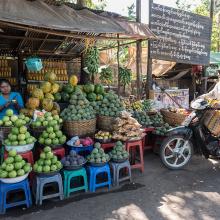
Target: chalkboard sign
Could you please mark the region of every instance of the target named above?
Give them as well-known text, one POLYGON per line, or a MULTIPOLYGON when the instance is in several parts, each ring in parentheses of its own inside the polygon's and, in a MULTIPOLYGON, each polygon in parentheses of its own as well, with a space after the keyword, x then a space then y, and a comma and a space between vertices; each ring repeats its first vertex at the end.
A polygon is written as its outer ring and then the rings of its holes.
POLYGON ((176 9, 153 3, 151 9, 150 29, 158 36, 158 40, 151 41, 150 52, 150 57, 153 58, 162 60, 175 61, 175 62, 192 64, 205 65, 209 64, 210 55, 211 33, 211 19, 207 17, 198 15, 181 10, 176 9))

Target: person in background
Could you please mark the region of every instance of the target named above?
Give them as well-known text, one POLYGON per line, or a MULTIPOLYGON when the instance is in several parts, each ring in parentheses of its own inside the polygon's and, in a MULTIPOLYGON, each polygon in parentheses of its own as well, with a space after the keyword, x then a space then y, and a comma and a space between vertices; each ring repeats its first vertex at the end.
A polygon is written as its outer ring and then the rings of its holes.
POLYGON ((11 86, 9 81, 4 79, 0 81, 0 118, 1 119, 4 117, 7 110, 8 109, 12 109, 14 113, 15 114, 19 114, 19 110, 24 107, 24 105, 22 97, 21 97, 20 93, 16 92, 12 92, 11 90, 11 86))

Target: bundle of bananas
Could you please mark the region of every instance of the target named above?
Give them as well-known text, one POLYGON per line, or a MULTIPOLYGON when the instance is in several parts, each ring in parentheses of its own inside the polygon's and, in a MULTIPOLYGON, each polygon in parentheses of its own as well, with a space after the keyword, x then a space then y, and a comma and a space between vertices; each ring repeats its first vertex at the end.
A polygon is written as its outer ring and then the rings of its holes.
POLYGON ((113 79, 113 72, 111 68, 109 67, 102 69, 101 74, 100 72, 100 76, 99 78, 103 84, 108 84, 112 83, 113 79))
POLYGON ((133 110, 136 111, 141 111, 143 108, 142 102, 140 101, 141 100, 137 101, 131 104, 133 110))
POLYGON ((123 106, 126 110, 130 111, 132 107, 131 108, 131 104, 129 99, 123 99, 122 102, 123 106))
POLYGON ((127 68, 120 67, 119 70, 119 80, 121 84, 125 86, 131 83, 131 79, 132 75, 131 70, 127 68))
POLYGON ((91 75, 94 75, 98 73, 99 63, 99 49, 98 51, 97 47, 91 47, 91 49, 90 47, 85 55, 85 66, 86 66, 88 70, 91 75))

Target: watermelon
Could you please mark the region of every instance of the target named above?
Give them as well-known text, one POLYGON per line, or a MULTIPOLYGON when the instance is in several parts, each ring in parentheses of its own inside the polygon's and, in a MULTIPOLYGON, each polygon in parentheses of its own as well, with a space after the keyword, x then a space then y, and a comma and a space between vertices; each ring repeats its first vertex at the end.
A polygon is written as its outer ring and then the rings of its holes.
POLYGON ((54 94, 55 101, 61 101, 61 97, 62 98, 60 93, 55 93, 57 94, 54 94))
POLYGON ((65 84, 67 85, 63 86, 63 91, 66 93, 70 94, 74 92, 74 87, 70 84, 65 84))
POLYGON ((90 93, 87 95, 87 99, 91 102, 96 101, 96 94, 94 93, 90 93))
POLYGON ((85 93, 90 94, 88 93, 93 93, 95 89, 95 86, 92 84, 88 84, 84 85, 83 89, 85 93))
POLYGON ((98 94, 102 95, 104 92, 104 88, 101 84, 97 84, 96 86, 95 84, 95 93, 98 94))
POLYGON ((62 99, 64 102, 68 102, 70 98, 69 94, 65 92, 62 92, 61 95, 62 99))

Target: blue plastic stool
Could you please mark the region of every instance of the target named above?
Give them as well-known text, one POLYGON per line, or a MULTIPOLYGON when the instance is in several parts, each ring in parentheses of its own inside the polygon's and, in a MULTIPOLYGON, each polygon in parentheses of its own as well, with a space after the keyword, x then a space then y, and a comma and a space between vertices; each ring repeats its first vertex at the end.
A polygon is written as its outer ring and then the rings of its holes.
POLYGON ((37 204, 42 205, 42 201, 46 199, 52 199, 50 198, 60 197, 60 200, 63 200, 64 196, 63 193, 63 189, 62 178, 60 174, 59 173, 52 176, 46 177, 42 177, 36 176, 33 186, 33 193, 35 196, 35 200, 36 206, 37 204), (43 193, 44 186, 47 184, 52 184, 54 183, 58 183, 59 192, 44 196, 43 193))
POLYGON ((78 170, 64 170, 62 171, 63 175, 64 190, 64 194, 65 198, 69 197, 70 193, 82 190, 85 190, 86 193, 88 191, 88 187, 87 174, 85 168, 82 168, 78 170), (84 184, 82 186, 76 187, 71 188, 71 181, 75 178, 80 178, 78 177, 83 177, 84 184))
POLYGON ((32 204, 32 200, 31 195, 30 188, 28 180, 28 178, 26 178, 26 179, 20 182, 11 184, 0 182, 0 214, 5 214, 7 208, 16 207, 16 206, 25 205, 26 205, 28 209, 32 204), (10 191, 14 191, 15 190, 23 190, 25 195, 25 200, 11 203, 7 204, 6 197, 7 199, 7 195, 10 191))
POLYGON ((113 185, 118 186, 119 186, 120 182, 127 180, 131 181, 131 166, 129 160, 124 161, 126 162, 119 163, 111 162, 110 165, 113 171, 113 185), (126 168, 128 169, 128 175, 124 177, 121 177, 120 179, 120 170, 126 168))
POLYGON ((89 188, 91 192, 95 192, 98 187, 108 186, 109 190, 110 189, 111 183, 111 177, 109 164, 106 164, 106 165, 99 167, 92 166, 88 166, 89 181, 89 188), (107 173, 107 177, 109 179, 105 182, 100 183, 96 183, 97 175, 101 173, 103 173, 101 174, 107 173))
POLYGON ((68 146, 68 151, 69 149, 68 153, 69 152, 72 150, 76 151, 76 153, 81 155, 85 157, 91 153, 94 147, 93 146, 92 144, 91 146, 83 147, 76 147, 68 146))

